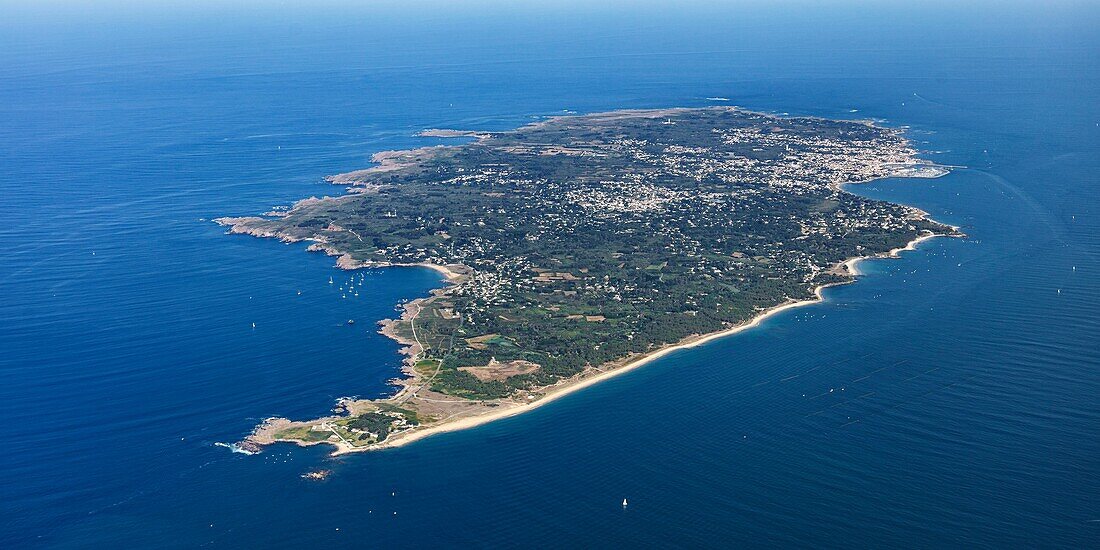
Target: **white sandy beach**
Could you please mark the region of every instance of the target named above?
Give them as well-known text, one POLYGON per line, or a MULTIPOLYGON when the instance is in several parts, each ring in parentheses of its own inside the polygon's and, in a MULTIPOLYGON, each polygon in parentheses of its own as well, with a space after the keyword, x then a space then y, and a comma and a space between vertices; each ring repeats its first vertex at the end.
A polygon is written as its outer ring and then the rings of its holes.
MULTIPOLYGON (((531 411, 571 394, 638 368, 680 350, 695 347, 717 339, 727 337, 758 326, 768 318, 785 311, 821 302, 824 289, 845 282, 819 286, 815 290, 813 299, 791 302, 774 307, 762 312, 749 321, 728 329, 704 335, 690 337, 683 342, 665 347, 637 358, 620 367, 594 375, 572 380, 553 387, 538 400, 531 403, 506 406, 478 415, 456 419, 425 428, 412 430, 394 435, 383 443, 366 447, 355 447, 341 443, 328 443, 337 446, 333 456, 350 453, 400 447, 436 434, 470 429, 497 420, 511 417, 531 411)), ((852 276, 859 275, 857 267, 858 262, 869 259, 899 257, 901 252, 913 250, 922 242, 943 235, 929 232, 916 238, 903 247, 895 248, 886 253, 849 259, 842 263, 852 276)), ((417 264, 439 270, 450 277, 458 275, 443 266, 436 266, 429 264, 417 264)))

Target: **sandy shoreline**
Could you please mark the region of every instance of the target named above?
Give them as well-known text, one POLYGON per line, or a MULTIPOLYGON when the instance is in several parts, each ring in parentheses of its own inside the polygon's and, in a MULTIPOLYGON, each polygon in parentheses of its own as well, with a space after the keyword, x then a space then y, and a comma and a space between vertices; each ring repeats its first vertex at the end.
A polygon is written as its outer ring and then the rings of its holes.
MULTIPOLYGON (((531 403, 508 406, 504 405, 487 413, 461 418, 425 428, 396 434, 382 443, 366 447, 354 447, 342 443, 322 442, 338 447, 331 456, 400 447, 436 434, 465 430, 528 412, 594 385, 639 368, 649 363, 683 349, 688 349, 756 327, 769 318, 782 312, 824 301, 823 292, 825 288, 852 283, 859 274, 857 263, 869 259, 898 258, 901 252, 915 250, 920 243, 933 238, 949 235, 937 233, 929 233, 919 236, 902 247, 895 248, 885 253, 853 258, 841 263, 853 278, 851 280, 818 286, 814 291, 814 298, 782 304, 763 311, 748 321, 721 331, 690 337, 681 342, 658 349, 634 359, 621 366, 596 375, 572 380, 551 388, 539 399, 531 403)), ((444 267, 427 264, 417 264, 447 273, 454 273, 444 267)))
MULTIPOLYGON (((796 301, 792 300, 763 310, 744 322, 712 333, 690 336, 677 343, 664 346, 640 355, 624 357, 584 371, 571 378, 534 390, 542 393, 536 400, 528 402, 506 400, 477 403, 481 406, 443 416, 436 424, 414 427, 391 434, 385 441, 365 446, 354 446, 333 430, 334 438, 322 441, 277 438, 278 427, 330 422, 341 417, 332 416, 305 422, 295 422, 280 418, 270 418, 256 428, 245 442, 264 445, 280 441, 302 445, 329 444, 336 447, 333 455, 400 447, 435 434, 463 430, 522 414, 619 375, 636 369, 679 350, 694 347, 756 327, 773 315, 792 309, 821 302, 825 288, 854 282, 861 273, 857 264, 868 259, 898 257, 901 252, 914 249, 922 242, 938 236, 961 236, 956 226, 952 232, 936 233, 928 231, 915 237, 904 246, 880 253, 850 258, 831 267, 828 273, 840 276, 843 280, 818 286, 813 291, 813 297, 796 301)), ((258 218, 220 218, 213 221, 230 227, 230 233, 243 233, 260 237, 275 237, 287 242, 302 240, 313 241, 306 249, 336 257, 336 267, 348 270, 402 266, 426 267, 443 274, 447 284, 432 290, 431 295, 406 302, 399 318, 382 320, 380 333, 398 342, 404 359, 400 374, 390 382, 400 389, 390 397, 368 400, 347 399, 347 403, 400 405, 426 387, 426 380, 416 372, 416 360, 424 349, 415 332, 415 321, 427 303, 445 294, 450 286, 461 282, 471 272, 467 266, 425 263, 394 263, 357 260, 322 239, 299 239, 249 226, 249 222, 258 218), (409 323, 413 334, 399 334, 400 323, 409 323)), ((376 166, 326 178, 330 183, 357 185, 362 175, 395 169, 415 161, 417 155, 447 147, 438 145, 403 151, 382 151, 371 156, 376 166)), ((866 180, 829 184, 836 191, 850 193, 845 187, 883 178, 936 178, 949 171, 927 160, 913 163, 886 167, 891 173, 866 180)), ((491 133, 448 129, 427 129, 417 134, 424 137, 486 139, 491 133)), ((664 117, 679 113, 684 108, 620 111, 603 114, 604 118, 643 114, 652 117, 664 117)), ((913 207, 902 205, 909 210, 910 219, 932 220, 926 211, 913 207)), ((563 117, 555 116, 527 125, 535 128, 563 117)), ((329 200, 312 198, 294 204, 294 209, 307 201, 329 200)), ((349 408, 343 414, 357 414, 349 408)))
MULTIPOLYGON (((882 253, 851 258, 838 264, 850 278, 848 280, 821 285, 815 288, 813 298, 781 304, 765 310, 744 323, 708 334, 691 336, 678 343, 666 346, 629 360, 623 365, 592 375, 566 380, 556 385, 543 388, 546 392, 535 402, 503 405, 488 412, 444 421, 439 424, 396 433, 382 443, 360 447, 348 445, 342 441, 306 441, 277 439, 270 436, 279 426, 294 424, 287 419, 275 417, 267 419, 245 440, 260 445, 266 445, 278 442, 292 443, 301 446, 327 444, 336 447, 333 456, 400 447, 436 434, 466 430, 498 420, 529 412, 564 397, 643 366, 682 349, 688 349, 756 327, 769 318, 785 311, 818 303, 824 301, 823 292, 826 288, 853 283, 861 273, 857 267, 860 262, 872 259, 898 258, 902 252, 914 250, 923 242, 938 237, 953 236, 948 234, 930 232, 918 236, 902 247, 897 247, 882 253)), ((445 292, 446 286, 432 290, 432 295, 407 302, 400 318, 380 321, 382 328, 379 332, 402 345, 401 353, 406 356, 402 370, 405 376, 396 378, 393 382, 401 388, 398 392, 382 401, 393 402, 405 397, 412 388, 417 387, 417 377, 411 366, 416 355, 420 350, 420 343, 401 337, 393 330, 399 321, 414 318, 423 310, 422 304, 445 292)), ((424 267, 442 273, 450 285, 460 280, 466 275, 457 271, 461 266, 446 266, 428 263, 402 264, 366 262, 336 262, 341 269, 397 267, 424 267)), ((924 218, 931 218, 926 213, 918 210, 924 218)))

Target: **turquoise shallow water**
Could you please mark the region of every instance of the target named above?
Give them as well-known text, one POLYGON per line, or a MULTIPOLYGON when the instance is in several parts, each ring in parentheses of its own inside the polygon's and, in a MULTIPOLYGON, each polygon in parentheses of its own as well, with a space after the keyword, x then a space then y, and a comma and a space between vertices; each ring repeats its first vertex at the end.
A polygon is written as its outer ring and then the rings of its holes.
POLYGON ((0 25, 0 247, 0 416, 8 433, 0 455, 0 545, 5 547, 388 546, 713 546, 1088 547, 1100 544, 1100 344, 1100 156, 1099 10, 1087 4, 890 7, 714 5, 613 10, 573 4, 541 9, 419 7, 364 10, 333 3, 314 10, 227 8, 92 9, 60 15, 23 7, 0 25), (528 414, 470 431, 441 435, 402 449, 332 460, 322 450, 276 446, 258 457, 232 454, 212 443, 239 439, 262 417, 321 415, 339 395, 382 395, 399 364, 395 343, 373 333, 372 323, 441 282, 431 270, 395 269, 366 272, 358 299, 343 299, 327 279, 346 280, 329 259, 277 242, 225 235, 209 218, 260 212, 305 196, 339 192, 319 178, 365 165, 370 152, 435 143, 410 136, 423 127, 505 129, 558 112, 708 104, 707 96, 774 113, 873 118, 909 129, 931 160, 964 167, 938 180, 884 180, 852 189, 860 194, 919 206, 966 231, 968 239, 930 240, 900 260, 866 262, 858 284, 827 290, 825 303, 775 316, 758 329, 682 352, 528 414), (320 466, 336 472, 326 483, 306 483, 297 475, 320 466))

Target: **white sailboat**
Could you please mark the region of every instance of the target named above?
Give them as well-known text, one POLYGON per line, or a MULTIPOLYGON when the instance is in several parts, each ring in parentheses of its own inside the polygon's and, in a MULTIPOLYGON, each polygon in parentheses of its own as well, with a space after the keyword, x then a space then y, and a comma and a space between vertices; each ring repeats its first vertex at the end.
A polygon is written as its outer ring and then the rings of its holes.
POLYGON ((626 498, 624 498, 622 502, 622 505, 624 508, 628 506, 628 502, 626 498))

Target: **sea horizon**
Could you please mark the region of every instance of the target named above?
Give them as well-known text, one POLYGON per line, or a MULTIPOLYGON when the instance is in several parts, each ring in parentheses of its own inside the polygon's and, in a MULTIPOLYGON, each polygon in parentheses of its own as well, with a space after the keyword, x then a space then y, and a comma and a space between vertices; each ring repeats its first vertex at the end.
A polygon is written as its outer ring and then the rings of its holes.
POLYGON ((313 11, 290 7, 75 9, 18 8, 18 22, 0 22, 0 125, 3 202, 0 329, 3 416, 12 430, 2 461, 0 545, 12 548, 360 545, 379 546, 689 546, 1088 547, 1100 541, 1097 318, 1100 311, 1100 196, 1097 8, 1086 4, 1032 5, 837 6, 796 12, 757 3, 654 5, 625 14, 618 6, 506 9, 389 5, 373 10, 332 1, 313 11), (344 193, 322 178, 366 167, 375 152, 454 143, 453 139, 416 136, 427 127, 499 132, 559 114, 719 104, 787 116, 872 120, 905 131, 926 160, 953 168, 937 179, 886 178, 845 188, 859 196, 917 207, 967 236, 927 240, 898 258, 861 261, 856 283, 824 289, 821 302, 771 315, 752 328, 672 353, 521 415, 375 452, 329 457, 332 447, 276 444, 251 457, 217 445, 239 441, 267 417, 312 418, 329 414, 338 398, 390 396, 403 357, 376 325, 445 281, 440 273, 416 266, 338 270, 334 258, 270 239, 226 235, 214 218, 261 214, 308 197, 344 193), (319 468, 332 472, 323 482, 300 477, 319 468))

